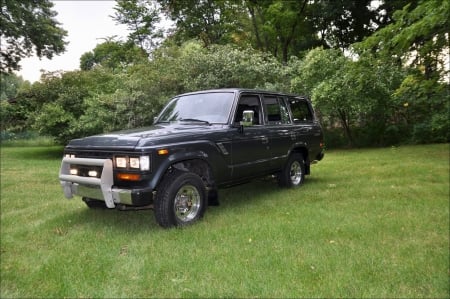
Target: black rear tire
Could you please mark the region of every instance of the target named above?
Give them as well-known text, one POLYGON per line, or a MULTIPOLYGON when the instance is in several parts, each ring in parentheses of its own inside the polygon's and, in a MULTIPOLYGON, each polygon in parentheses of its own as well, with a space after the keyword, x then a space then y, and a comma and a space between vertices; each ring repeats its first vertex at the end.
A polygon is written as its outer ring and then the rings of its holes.
POLYGON ((278 182, 280 186, 289 188, 293 188, 300 187, 304 183, 305 177, 305 161, 303 155, 299 153, 293 153, 289 158, 285 166, 282 170, 278 175, 278 182))
POLYGON ((169 228, 175 226, 185 226, 193 223, 203 217, 207 204, 207 194, 205 186, 201 178, 196 174, 178 170, 174 170, 166 175, 160 184, 157 191, 154 207, 155 217, 159 225, 165 228, 169 228))

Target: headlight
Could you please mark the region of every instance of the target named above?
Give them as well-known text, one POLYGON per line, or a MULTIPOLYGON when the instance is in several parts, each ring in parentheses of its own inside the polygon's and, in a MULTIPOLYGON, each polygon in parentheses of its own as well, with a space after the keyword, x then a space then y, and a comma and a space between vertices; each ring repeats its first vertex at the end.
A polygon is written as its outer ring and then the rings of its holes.
POLYGON ((75 158, 75 155, 73 154, 65 154, 65 157, 68 158, 75 158))
POLYGON ((128 167, 132 169, 139 169, 143 171, 147 171, 150 170, 150 157, 148 156, 140 156, 138 157, 115 157, 115 164, 117 168, 126 168, 128 167))
POLYGON ((139 169, 140 167, 140 159, 136 157, 130 157, 130 166, 131 168, 135 168, 139 169))
POLYGON ((140 169, 144 171, 146 170, 150 170, 150 157, 148 156, 141 156, 140 159, 140 169))
POLYGON ((125 157, 116 157, 116 167, 121 168, 126 168, 127 164, 127 158, 125 157))

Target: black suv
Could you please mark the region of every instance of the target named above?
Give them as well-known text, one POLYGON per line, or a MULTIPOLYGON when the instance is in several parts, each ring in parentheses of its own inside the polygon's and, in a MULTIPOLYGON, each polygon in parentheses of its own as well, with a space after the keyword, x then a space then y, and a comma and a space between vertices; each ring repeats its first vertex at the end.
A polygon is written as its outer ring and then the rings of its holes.
POLYGON ((276 175, 280 186, 297 187, 303 183, 305 176, 310 173, 310 165, 324 157, 322 128, 314 114, 310 101, 303 96, 245 89, 219 89, 194 92, 176 96, 166 105, 151 127, 94 136, 73 140, 66 146, 59 176, 66 198, 79 195, 90 208, 101 207, 124 209, 135 209, 154 208, 156 220, 163 227, 182 226, 192 223, 202 217, 208 204, 217 204, 217 189, 242 183, 258 177, 276 175))

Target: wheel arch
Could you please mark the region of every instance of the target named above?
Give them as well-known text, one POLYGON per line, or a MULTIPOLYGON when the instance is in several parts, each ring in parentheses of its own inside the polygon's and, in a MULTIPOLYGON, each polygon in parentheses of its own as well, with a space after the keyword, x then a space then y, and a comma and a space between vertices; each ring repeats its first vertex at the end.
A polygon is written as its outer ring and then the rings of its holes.
POLYGON ((214 188, 215 184, 213 170, 210 164, 205 160, 198 158, 194 158, 188 159, 178 161, 170 165, 167 171, 170 171, 171 167, 183 171, 188 171, 196 174, 201 177, 204 182, 207 189, 214 188))
POLYGON ((310 174, 310 165, 309 152, 306 146, 304 145, 300 145, 295 147, 290 150, 289 156, 295 153, 303 154, 301 155, 303 156, 305 163, 305 174, 310 174))

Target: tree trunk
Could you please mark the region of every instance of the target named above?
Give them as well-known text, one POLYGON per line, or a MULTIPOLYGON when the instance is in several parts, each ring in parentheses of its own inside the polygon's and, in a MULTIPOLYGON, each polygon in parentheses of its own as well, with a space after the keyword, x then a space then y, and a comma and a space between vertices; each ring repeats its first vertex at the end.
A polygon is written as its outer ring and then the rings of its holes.
POLYGON ((344 131, 348 139, 349 144, 349 147, 353 147, 354 146, 354 142, 351 130, 349 123, 349 118, 347 114, 344 110, 340 109, 338 111, 341 121, 341 123, 344 129, 344 131))

